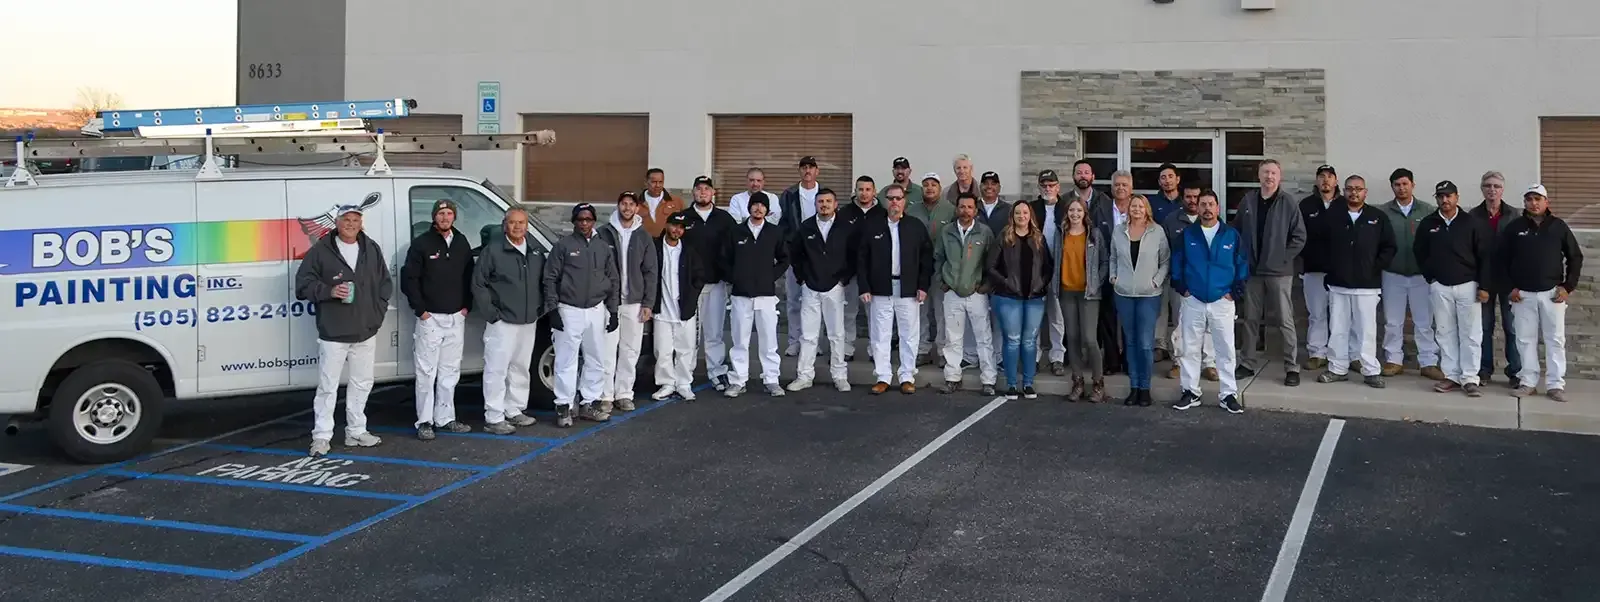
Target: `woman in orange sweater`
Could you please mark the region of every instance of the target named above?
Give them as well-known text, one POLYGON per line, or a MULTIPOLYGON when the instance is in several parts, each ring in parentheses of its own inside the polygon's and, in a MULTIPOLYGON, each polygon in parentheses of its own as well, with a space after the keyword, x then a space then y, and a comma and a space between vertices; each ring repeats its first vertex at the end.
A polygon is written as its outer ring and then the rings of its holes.
POLYGON ((1075 198, 1067 204, 1061 237, 1061 290, 1059 294, 1061 311, 1065 325, 1065 345, 1072 374, 1072 386, 1067 401, 1083 400, 1093 403, 1105 400, 1105 386, 1103 372, 1103 352, 1096 336, 1099 312, 1100 294, 1108 272, 1109 251, 1098 230, 1089 224, 1087 208, 1081 199, 1075 198), (1086 371, 1091 377, 1092 388, 1086 389, 1083 375, 1086 371))

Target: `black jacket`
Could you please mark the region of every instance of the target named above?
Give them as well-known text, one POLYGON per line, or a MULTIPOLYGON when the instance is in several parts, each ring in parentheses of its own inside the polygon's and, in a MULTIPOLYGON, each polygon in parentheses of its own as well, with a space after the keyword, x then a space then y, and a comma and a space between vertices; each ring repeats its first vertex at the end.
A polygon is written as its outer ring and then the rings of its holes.
POLYGON ((728 229, 721 258, 722 273, 730 284, 732 296, 752 298, 776 295, 776 281, 781 278, 789 265, 788 242, 780 226, 769 221, 762 226, 759 238, 753 233, 746 222, 739 222, 728 229))
MULTIPOLYGON (((918 290, 930 293, 933 271, 933 245, 927 225, 914 217, 904 215, 897 224, 900 257, 899 278, 901 283, 900 298, 915 297, 918 290)), ((856 263, 859 291, 877 296, 888 296, 893 294, 892 260, 894 235, 890 234, 888 220, 870 222, 859 234, 860 244, 856 263)))
POLYGON ((727 234, 738 222, 723 208, 713 207, 708 218, 702 219, 693 205, 678 213, 686 217, 684 240, 691 250, 695 251, 708 271, 707 285, 727 281, 727 277, 722 271, 721 255, 727 234))
POLYGON ((996 234, 994 243, 987 252, 985 273, 995 295, 1023 299, 1044 297, 1048 292, 1056 266, 1051 253, 1042 241, 1036 250, 1031 244, 1021 241, 1011 246, 1004 245, 1003 234, 996 234), (1021 253, 1032 253, 1032 269, 1030 274, 1020 274, 1021 253))
POLYGON ((1380 209, 1364 204, 1358 219, 1351 221, 1347 207, 1333 207, 1319 215, 1316 227, 1326 242, 1329 260, 1325 286, 1330 288, 1335 286, 1354 289, 1382 289, 1382 272, 1390 265, 1398 249, 1395 235, 1386 215, 1380 209))
POLYGON ((1560 285, 1570 293, 1574 291, 1579 281, 1583 257, 1577 240, 1565 221, 1550 214, 1547 209, 1539 224, 1525 214, 1519 216, 1502 232, 1500 242, 1500 255, 1507 268, 1510 288, 1526 292, 1542 292, 1560 285))
POLYGON ((808 218, 800 225, 798 233, 790 240, 789 259, 797 282, 817 292, 826 292, 838 285, 848 283, 854 274, 852 266, 856 265, 856 250, 852 243, 855 239, 852 226, 844 223, 836 214, 825 241, 816 217, 808 218))
MULTIPOLYGON (((801 228, 803 212, 802 207, 804 200, 800 193, 799 183, 797 182, 784 190, 778 195, 779 201, 779 207, 783 219, 779 223, 783 232, 791 238, 801 228)), ((822 186, 818 182, 818 192, 822 186)))
MULTIPOLYGON (((1519 215, 1519 209, 1502 203, 1498 226, 1489 226, 1491 231, 1489 256, 1491 265, 1488 282, 1480 282, 1480 287, 1495 293, 1508 293, 1511 289, 1506 266, 1500 255, 1500 243, 1503 233, 1519 215)), ((1481 203, 1468 212, 1487 225, 1492 224, 1486 203, 1481 203)))
MULTIPOLYGON (((1300 273, 1327 273, 1327 243, 1321 230, 1308 227, 1306 243, 1300 254, 1301 266, 1300 273)), ((1303 220, 1308 225, 1316 222, 1325 210, 1336 211, 1346 210, 1347 202, 1342 195, 1336 195, 1331 204, 1325 208, 1319 194, 1314 192, 1300 200, 1299 205, 1303 220)))
POLYGON ((1469 282, 1484 283, 1490 278, 1490 241, 1492 237, 1487 223, 1458 208, 1455 219, 1448 224, 1437 211, 1423 218, 1418 227, 1413 243, 1413 252, 1423 276, 1428 283, 1438 282, 1447 286, 1455 286, 1469 282))
POLYGON ((461 232, 452 228, 452 237, 448 244, 438 231, 431 228, 412 240, 401 270, 401 287, 415 316, 419 317, 424 313, 451 314, 471 306, 471 284, 475 264, 470 243, 461 232))
MULTIPOLYGON (((678 316, 682 321, 695 317, 702 288, 709 283, 708 270, 700 256, 684 241, 680 241, 680 245, 684 247, 678 271, 678 316)), ((653 242, 656 251, 657 273, 664 280, 666 273, 664 246, 664 238, 656 238, 653 242)), ((658 290, 652 306, 652 313, 660 314, 665 298, 664 291, 658 290)))
MULTIPOLYGON (((859 253, 860 237, 869 224, 879 223, 887 219, 887 213, 882 201, 877 201, 871 209, 863 211, 855 201, 851 200, 838 209, 837 216, 840 225, 845 225, 850 229, 851 266, 855 265, 856 257, 859 253)), ((854 279, 856 275, 856 270, 852 268, 849 278, 854 279)))
MULTIPOLYGON (((1046 200, 1041 197, 1027 202, 1031 208, 1035 227, 1043 229, 1047 226, 1043 222, 1046 212, 1046 200)), ((1059 197, 1054 207, 1054 221, 1048 227, 1059 232, 1065 220, 1066 207, 1071 197, 1059 197)))

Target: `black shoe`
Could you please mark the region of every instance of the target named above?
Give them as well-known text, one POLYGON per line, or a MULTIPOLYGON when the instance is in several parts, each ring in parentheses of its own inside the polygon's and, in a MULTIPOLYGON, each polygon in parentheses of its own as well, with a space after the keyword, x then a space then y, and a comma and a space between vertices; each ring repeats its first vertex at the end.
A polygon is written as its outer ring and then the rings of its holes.
POLYGON ((432 440, 436 438, 435 430, 432 424, 426 423, 416 426, 417 438, 424 441, 432 440))
POLYGON ((981 394, 987 397, 992 397, 996 395, 996 389, 994 385, 990 384, 985 384, 987 385, 982 385, 981 394))
POLYGON ((1019 392, 1014 386, 1007 389, 1004 397, 1008 400, 1016 400, 1019 396, 1019 392))
POLYGON ((1124 406, 1135 406, 1139 401, 1139 389, 1135 388, 1130 390, 1130 392, 1123 402, 1124 406))
POLYGON ((1238 400, 1236 395, 1228 395, 1221 400, 1221 406, 1228 412, 1234 414, 1239 414, 1243 413, 1244 409, 1242 405, 1238 400))
POLYGON ((1381 389, 1386 387, 1386 383, 1380 375, 1375 375, 1371 376, 1364 377, 1364 384, 1372 388, 1377 388, 1381 389))
POLYGON ((1241 366, 1236 369, 1236 379, 1242 379, 1254 377, 1256 375, 1255 371, 1245 367, 1241 366))
POLYGON ((1178 410, 1185 410, 1197 407, 1202 404, 1201 397, 1193 392, 1184 390, 1178 402, 1171 407, 1178 410))
POLYGON ((1037 393, 1035 389, 1031 385, 1027 385, 1022 388, 1022 394, 1024 398, 1029 399, 1037 399, 1037 393))
POLYGON ((1152 405, 1153 401, 1152 392, 1148 389, 1140 389, 1138 403, 1139 406, 1144 407, 1148 407, 1152 405))
POLYGON ((1295 387, 1300 385, 1300 376, 1298 371, 1293 371, 1287 373, 1283 382, 1284 386, 1295 387))

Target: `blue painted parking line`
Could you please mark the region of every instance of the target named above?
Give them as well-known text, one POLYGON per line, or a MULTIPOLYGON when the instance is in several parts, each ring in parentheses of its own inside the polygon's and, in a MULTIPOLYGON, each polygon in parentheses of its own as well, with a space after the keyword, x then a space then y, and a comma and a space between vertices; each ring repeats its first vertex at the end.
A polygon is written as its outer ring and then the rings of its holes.
MULTIPOLYGON (((389 457, 345 454, 328 454, 324 457, 335 459, 382 464, 388 464, 447 470, 478 472, 493 470, 491 466, 428 461, 389 457)), ((256 447, 212 443, 203 445, 204 448, 244 453, 263 454, 297 457, 308 457, 305 451, 278 448, 256 447)))
POLYGON ((114 469, 105 472, 111 475, 144 480, 154 480, 263 489, 360 498, 407 502, 412 502, 420 498, 416 496, 323 487, 298 485, 174 474, 139 472, 122 469, 114 469))
MULTIPOLYGON (((436 430, 436 435, 443 437, 454 437, 495 440, 515 442, 526 442, 544 444, 555 444, 565 439, 515 435, 500 435, 482 432, 473 432, 459 433, 436 430)), ((369 426, 367 430, 378 433, 401 434, 415 434, 415 429, 404 427, 369 426)))
POLYGON ((296 534, 193 523, 189 522, 145 518, 10 504, 0 504, 0 511, 13 512, 24 515, 33 515, 57 518, 76 519, 138 526, 164 528, 197 532, 300 543, 315 541, 317 536, 296 534))
POLYGON ((63 552, 8 546, 0 546, 0 554, 50 560, 73 562, 83 564, 177 574, 187 576, 226 579, 241 579, 240 572, 180 565, 131 560, 75 553, 63 552))

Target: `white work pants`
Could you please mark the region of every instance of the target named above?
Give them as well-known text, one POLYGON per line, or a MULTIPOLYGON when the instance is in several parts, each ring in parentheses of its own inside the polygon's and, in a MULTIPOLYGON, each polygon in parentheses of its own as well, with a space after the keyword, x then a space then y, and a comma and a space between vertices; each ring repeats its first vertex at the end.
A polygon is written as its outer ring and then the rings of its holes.
POLYGON ((919 304, 915 297, 900 297, 900 281, 893 281, 892 295, 886 296, 872 296, 870 308, 869 342, 872 348, 874 371, 878 382, 895 383, 914 382, 916 367, 919 304), (890 344, 896 330, 899 336, 900 365, 897 380, 890 380, 893 375, 890 344))
POLYGON ((655 379, 658 386, 671 386, 677 388, 685 388, 692 387, 692 380, 698 352, 696 342, 697 317, 677 322, 670 322, 654 318, 655 330, 653 337, 656 364, 655 379))
POLYGON ((1210 342, 1220 384, 1219 399, 1231 395, 1237 395, 1235 341, 1236 304, 1226 297, 1210 303, 1205 303, 1191 295, 1183 298, 1178 312, 1180 336, 1173 340, 1183 346, 1179 360, 1181 385, 1183 389, 1198 395, 1202 394, 1200 374, 1202 370, 1202 357, 1205 342, 1210 342))
POLYGON ((359 343, 344 343, 319 340, 319 383, 314 399, 314 423, 312 435, 313 440, 331 441, 334 424, 334 413, 337 402, 337 392, 342 374, 348 364, 348 385, 346 391, 346 437, 352 437, 367 433, 366 425, 365 406, 374 384, 375 336, 359 343))
POLYGON ((555 352, 554 403, 559 406, 571 406, 576 398, 581 403, 590 403, 599 399, 603 391, 604 369, 603 349, 609 313, 602 302, 586 309, 559 303, 558 309, 564 330, 553 332, 555 352), (581 384, 579 380, 579 364, 580 350, 583 359, 581 384))
MULTIPOLYGON (((1167 293, 1169 296, 1168 311, 1171 315, 1176 317, 1176 327, 1172 328, 1169 337, 1170 346, 1169 351, 1180 367, 1181 375, 1181 362, 1187 349, 1184 337, 1186 332, 1184 326, 1183 309, 1187 298, 1174 292, 1168 285, 1167 293)), ((1202 336, 1200 358, 1202 368, 1217 369, 1217 361, 1213 338, 1209 336, 1202 336)))
POLYGON ((938 352, 942 354, 947 335, 943 327, 943 294, 939 292, 942 287, 942 278, 936 273, 932 278, 926 301, 919 309, 919 318, 918 355, 938 352))
POLYGON ((718 282, 703 287, 697 312, 697 320, 702 332, 702 342, 705 355, 707 376, 713 379, 726 375, 728 371, 726 338, 728 327, 727 321, 729 296, 731 285, 725 282, 718 282))
POLYGON ((786 352, 798 353, 803 335, 803 328, 801 321, 805 293, 808 289, 797 281, 794 276, 793 267, 786 271, 784 280, 785 284, 784 315, 787 320, 786 328, 787 334, 785 345, 786 352))
POLYGON ((1537 387, 1540 370, 1538 346, 1541 338, 1545 346, 1545 371, 1546 389, 1564 389, 1564 376, 1566 369, 1565 344, 1565 316, 1569 303, 1555 303, 1554 298, 1555 288, 1540 292, 1520 291, 1521 302, 1511 302, 1518 348, 1522 359, 1522 368, 1518 376, 1520 384, 1527 387, 1537 387))
MULTIPOLYGON (((1047 354, 1050 362, 1065 362, 1065 356, 1066 350, 1064 346, 1065 334, 1065 320, 1061 310, 1059 295, 1059 284, 1052 285, 1051 292, 1045 297, 1045 319, 1048 328, 1041 328, 1041 337, 1047 337, 1044 342, 1048 345, 1039 345, 1040 349, 1048 348, 1047 354)), ((1054 280, 1059 281, 1059 271, 1054 280)), ((1166 330, 1163 326, 1160 330, 1166 330)))
POLYGON ((803 286, 798 322, 801 326, 799 353, 797 365, 797 380, 814 380, 819 336, 825 327, 829 344, 829 373, 834 382, 848 382, 848 370, 844 357, 849 338, 845 329, 844 309, 845 289, 844 285, 836 285, 827 292, 818 292, 803 286))
POLYGON ((614 331, 605 333, 603 345, 601 352, 605 364, 602 379, 601 400, 633 399, 638 362, 641 351, 644 323, 639 318, 641 304, 623 304, 618 308, 618 328, 614 331))
POLYGON ((1478 373, 1482 336, 1482 306, 1477 301, 1478 284, 1470 281, 1456 286, 1447 286, 1437 282, 1430 284, 1431 308, 1434 324, 1434 331, 1441 360, 1440 366, 1447 379, 1458 384, 1480 384, 1478 373))
POLYGON ((415 400, 417 415, 415 426, 426 424, 442 426, 456 420, 453 396, 459 380, 459 371, 463 350, 466 316, 460 313, 446 314, 430 314, 428 319, 417 321, 414 332, 415 400))
POLYGON ((732 300, 733 344, 730 360, 729 383, 733 386, 744 386, 749 379, 750 345, 753 329, 758 341, 763 383, 769 385, 779 384, 780 358, 777 347, 776 334, 778 297, 772 296, 751 298, 734 296, 732 300))
POLYGON ((945 340, 941 350, 945 361, 944 378, 947 382, 961 381, 961 363, 968 342, 974 346, 981 385, 994 385, 998 376, 991 329, 982 327, 991 322, 992 315, 988 295, 977 292, 963 298, 952 290, 943 293, 943 324, 945 340))
POLYGON ((513 324, 503 321, 486 324, 484 335, 484 352, 483 391, 486 422, 490 424, 501 422, 508 416, 522 415, 528 406, 532 374, 531 369, 538 330, 537 322, 526 324, 513 324))
MULTIPOLYGON (((850 282, 845 285, 844 314, 844 321, 846 332, 846 339, 848 346, 846 350, 846 356, 854 356, 858 329, 858 317, 861 309, 860 288, 853 277, 850 282)), ((869 321, 869 333, 870 331, 870 318, 869 321)))
POLYGON ((1404 322, 1409 307, 1413 325, 1413 339, 1417 347, 1419 367, 1438 366, 1438 349, 1433 332, 1431 297, 1428 284, 1422 276, 1405 276, 1383 271, 1381 300, 1385 321, 1384 349, 1386 363, 1403 364, 1404 322))
POLYGON ((1377 310, 1381 297, 1378 291, 1369 289, 1350 292, 1329 291, 1329 371, 1338 375, 1347 374, 1352 358, 1352 350, 1358 350, 1363 376, 1375 376, 1381 373, 1376 347, 1377 310))

